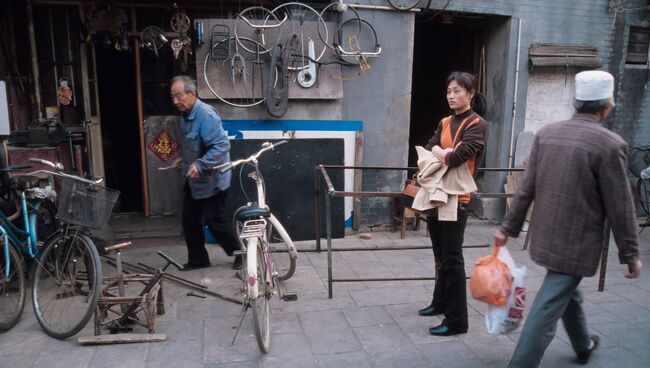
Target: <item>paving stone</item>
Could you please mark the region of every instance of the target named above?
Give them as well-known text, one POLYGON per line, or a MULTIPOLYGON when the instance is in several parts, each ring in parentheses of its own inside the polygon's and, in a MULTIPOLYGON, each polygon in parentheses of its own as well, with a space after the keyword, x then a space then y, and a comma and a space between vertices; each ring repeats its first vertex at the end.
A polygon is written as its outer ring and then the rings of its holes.
POLYGON ((452 340, 450 341, 436 341, 416 346, 423 356, 433 367, 450 368, 481 367, 481 361, 470 348, 463 343, 456 340, 452 340))
POLYGON ((351 291, 350 294, 358 306, 377 306, 421 302, 424 298, 424 296, 432 295, 425 288, 409 286, 404 286, 402 287, 392 287, 375 290, 351 291))
POLYGON ((385 324, 390 323, 395 323, 391 316, 381 307, 374 307, 360 308, 347 308, 342 311, 351 327, 361 327, 385 324))
POLYGON ((145 366, 145 363, 149 354, 150 343, 137 343, 133 344, 119 344, 98 346, 94 347, 94 351, 88 367, 99 368, 110 368, 119 366, 121 368, 137 368, 145 366))
POLYGON ((352 329, 346 320, 342 312, 337 310, 330 311, 310 312, 304 312, 299 314, 299 319, 314 354, 329 354, 354 351, 361 349, 361 344, 357 339, 352 329))
POLYGON ((241 362, 218 363, 215 363, 207 364, 203 367, 208 368, 257 368, 258 366, 258 362, 256 361, 243 361, 241 362))
POLYGON ((35 368, 58 368, 81 367, 90 367, 89 363, 90 363, 93 353, 93 349, 88 349, 84 347, 77 347, 75 349, 69 350, 50 352, 41 352, 36 359, 33 366, 35 368))
POLYGON ((359 351, 361 352, 350 352, 333 354, 317 355, 316 357, 319 368, 339 368, 343 367, 370 368, 369 358, 365 352, 359 351))
MULTIPOLYGON (((157 343, 150 343, 149 349, 146 362, 147 367, 181 367, 185 368, 196 367, 202 367, 204 363, 203 353, 204 349, 203 338, 199 340, 185 340, 169 341, 157 343)), ((201 327, 201 332, 204 330, 201 327)))

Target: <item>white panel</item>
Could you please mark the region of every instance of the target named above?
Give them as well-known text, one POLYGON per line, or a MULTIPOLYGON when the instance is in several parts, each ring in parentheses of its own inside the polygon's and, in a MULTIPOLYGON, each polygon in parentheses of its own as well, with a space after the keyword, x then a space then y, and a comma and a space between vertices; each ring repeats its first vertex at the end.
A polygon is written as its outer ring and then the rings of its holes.
POLYGON ((5 81, 0 81, 0 135, 10 135, 9 112, 9 104, 7 96, 6 85, 5 81))

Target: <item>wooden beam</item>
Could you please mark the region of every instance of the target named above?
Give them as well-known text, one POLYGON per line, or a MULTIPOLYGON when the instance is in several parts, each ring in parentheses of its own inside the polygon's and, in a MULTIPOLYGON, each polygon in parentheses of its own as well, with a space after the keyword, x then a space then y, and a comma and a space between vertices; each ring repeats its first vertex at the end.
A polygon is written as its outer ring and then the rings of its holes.
POLYGON ((135 56, 136 87, 137 99, 138 127, 140 138, 140 154, 142 178, 143 204, 143 210, 145 218, 149 216, 149 201, 148 182, 145 145, 144 126, 143 128, 144 120, 142 97, 142 92, 141 57, 140 50, 137 39, 133 39, 133 48, 135 56))
POLYGON ((120 344, 131 343, 154 342, 159 342, 166 341, 166 334, 124 334, 117 334, 103 335, 80 337, 78 339, 79 344, 84 345, 97 345, 120 344))

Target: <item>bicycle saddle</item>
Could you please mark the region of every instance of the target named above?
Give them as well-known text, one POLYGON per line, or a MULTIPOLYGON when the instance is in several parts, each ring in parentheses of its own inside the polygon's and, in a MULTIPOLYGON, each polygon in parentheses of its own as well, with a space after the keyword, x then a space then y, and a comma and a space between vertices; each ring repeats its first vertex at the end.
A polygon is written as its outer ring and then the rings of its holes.
POLYGON ((239 211, 236 216, 238 221, 244 221, 254 219, 258 219, 261 217, 267 218, 270 217, 271 213, 269 209, 262 208, 255 206, 251 206, 239 211))
POLYGON ((10 179, 10 185, 11 189, 15 189, 22 190, 38 187, 39 179, 38 177, 30 175, 20 175, 10 179))

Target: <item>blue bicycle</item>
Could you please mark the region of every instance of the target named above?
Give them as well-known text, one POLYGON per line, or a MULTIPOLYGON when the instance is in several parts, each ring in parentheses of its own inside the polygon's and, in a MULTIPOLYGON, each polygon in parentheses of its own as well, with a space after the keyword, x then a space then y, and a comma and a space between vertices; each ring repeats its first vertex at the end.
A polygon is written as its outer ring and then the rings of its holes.
MULTIPOLYGON (((0 265, 0 329, 5 330, 14 326, 21 317, 26 298, 26 279, 27 265, 31 263, 32 273, 32 301, 37 321, 48 335, 61 339, 69 337, 79 332, 88 322, 95 310, 98 302, 102 276, 100 258, 94 243, 86 234, 85 227, 101 227, 106 223, 119 192, 98 186, 102 179, 94 181, 64 173, 62 165, 39 159, 29 160, 52 167, 56 171, 40 170, 10 178, 10 184, 17 211, 10 217, 0 211, 0 235, 2 242, 0 265), (54 211, 52 201, 44 197, 39 182, 38 174, 47 174, 61 177, 61 190, 58 209, 54 211), (44 229, 51 233, 44 241, 42 233, 44 229), (19 216, 22 221, 22 227, 13 223, 19 216)), ((8 167, 5 172, 23 170, 28 166, 8 167)))

